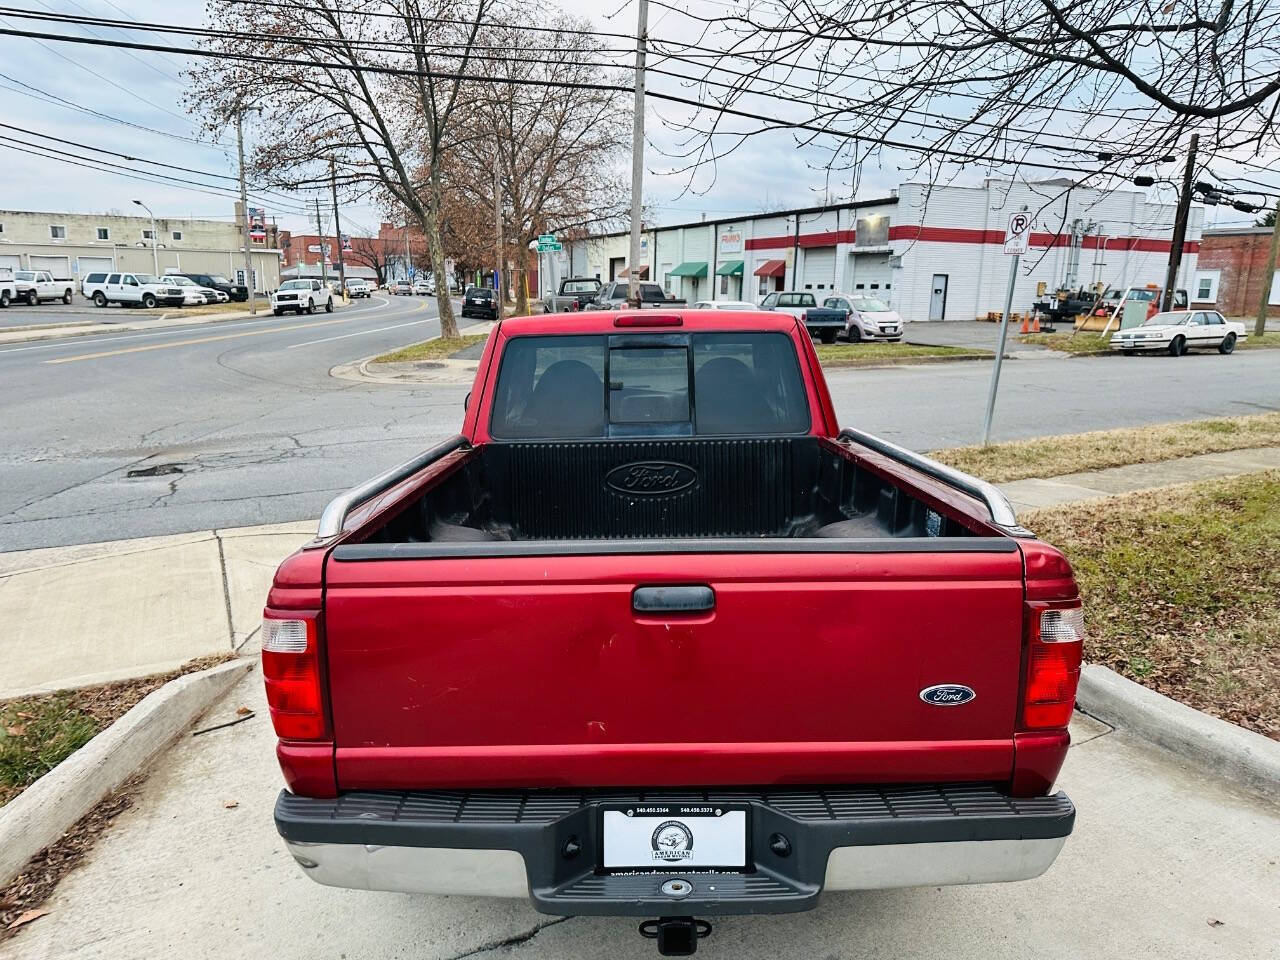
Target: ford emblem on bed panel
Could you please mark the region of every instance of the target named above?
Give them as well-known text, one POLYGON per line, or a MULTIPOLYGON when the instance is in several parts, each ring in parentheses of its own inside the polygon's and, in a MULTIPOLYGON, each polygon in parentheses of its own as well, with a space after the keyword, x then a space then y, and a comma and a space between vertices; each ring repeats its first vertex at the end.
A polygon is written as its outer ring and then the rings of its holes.
POLYGON ((694 485, 698 478, 697 472, 687 465, 664 461, 637 461, 615 467, 606 474, 605 483, 610 489, 623 494, 635 496, 660 496, 682 491, 694 485))
POLYGON ((955 706, 967 703, 976 697, 975 691, 968 686, 957 684, 938 684, 926 688, 920 691, 920 699, 927 703, 938 706, 955 706))

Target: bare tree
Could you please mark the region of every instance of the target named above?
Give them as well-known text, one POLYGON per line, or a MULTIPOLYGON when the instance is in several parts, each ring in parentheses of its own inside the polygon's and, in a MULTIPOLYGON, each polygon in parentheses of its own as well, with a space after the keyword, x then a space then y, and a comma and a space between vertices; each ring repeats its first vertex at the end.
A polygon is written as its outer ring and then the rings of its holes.
POLYGON ((1060 170, 1100 181, 1175 154, 1186 132, 1200 132, 1204 168, 1216 158, 1247 159, 1277 147, 1276 111, 1280 104, 1280 7, 1261 0, 1167 0, 808 0, 752 0, 722 15, 691 16, 705 21, 704 43, 716 37, 722 56, 690 60, 681 44, 657 49, 700 81, 695 97, 706 109, 687 120, 686 170, 716 160, 761 130, 791 129, 801 143, 822 142, 831 150, 829 169, 856 168, 869 157, 895 147, 907 151, 912 169, 927 168, 932 178, 948 165, 1060 170))
POLYGON ((344 252, 347 260, 371 269, 375 271, 377 284, 381 286, 386 283, 390 264, 397 259, 393 247, 384 239, 373 237, 351 237, 350 248, 344 252))
POLYGON ((592 24, 531 3, 520 8, 519 17, 485 28, 486 41, 511 53, 478 62, 476 68, 489 82, 475 100, 474 123, 485 136, 458 143, 458 163, 448 169, 460 189, 478 200, 475 211, 486 211, 490 245, 493 237, 493 165, 497 162, 501 184, 504 231, 509 258, 515 263, 516 313, 528 313, 527 281, 531 244, 539 235, 590 219, 602 222, 625 214, 630 197, 618 163, 630 128, 630 105, 617 93, 618 82, 599 61, 603 50, 596 39, 584 35, 592 24), (532 19, 544 25, 536 35, 523 26, 532 19), (536 57, 519 55, 532 47, 539 51, 536 57))
MULTIPOLYGON (((467 78, 482 22, 494 8, 494 0, 317 0, 257 3, 252 0, 211 0, 207 13, 220 35, 204 42, 214 52, 226 52, 231 58, 205 60, 190 73, 189 111, 203 115, 212 130, 246 107, 259 107, 273 136, 253 151, 252 164, 259 177, 282 188, 321 186, 330 157, 341 171, 339 182, 350 197, 389 199, 412 216, 426 238, 434 274, 445 275, 439 218, 443 199, 442 162, 473 89, 467 78), (268 71, 233 58, 250 40, 256 49, 280 61, 268 71)), ((445 283, 437 291, 442 336, 451 339, 460 335, 445 283)))

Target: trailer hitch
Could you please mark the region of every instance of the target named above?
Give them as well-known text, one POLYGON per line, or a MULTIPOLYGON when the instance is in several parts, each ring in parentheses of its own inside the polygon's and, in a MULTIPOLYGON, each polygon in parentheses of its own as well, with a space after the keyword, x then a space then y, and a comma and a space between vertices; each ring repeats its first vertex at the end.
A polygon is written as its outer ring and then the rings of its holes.
POLYGON ((663 956, 689 956, 697 951, 697 941, 710 935, 713 927, 710 922, 690 917, 668 916, 642 922, 639 926, 639 932, 643 937, 657 940, 659 954, 663 956))

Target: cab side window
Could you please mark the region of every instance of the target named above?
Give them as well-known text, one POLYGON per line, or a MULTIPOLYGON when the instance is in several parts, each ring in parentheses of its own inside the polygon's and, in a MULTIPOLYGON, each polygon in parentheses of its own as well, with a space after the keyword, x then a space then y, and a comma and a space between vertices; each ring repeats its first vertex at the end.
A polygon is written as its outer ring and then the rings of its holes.
POLYGON ((119 284, 121 280, 120 274, 110 274, 107 278, 106 282, 109 284, 119 284))
POLYGON ((778 302, 778 293, 770 293, 761 304, 763 307, 770 308, 775 306, 778 302))

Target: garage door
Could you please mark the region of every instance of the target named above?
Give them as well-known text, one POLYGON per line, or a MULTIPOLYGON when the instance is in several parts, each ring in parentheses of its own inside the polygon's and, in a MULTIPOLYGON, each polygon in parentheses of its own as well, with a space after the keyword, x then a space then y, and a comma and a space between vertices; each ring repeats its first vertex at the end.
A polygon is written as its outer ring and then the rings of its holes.
POLYGON ((849 292, 875 295, 884 299, 890 299, 887 295, 891 293, 892 274, 888 254, 851 255, 852 262, 852 280, 849 292))
POLYGON ((5 269, 15 271, 21 269, 21 263, 20 256, 4 254, 0 256, 0 269, 5 269))
POLYGON ((32 256, 30 258, 30 270, 42 270, 50 272, 53 278, 59 280, 71 279, 70 258, 66 256, 32 256))
POLYGON ((109 257, 101 257, 79 256, 77 260, 79 278, 83 280, 86 275, 93 272, 111 272, 113 267, 113 260, 109 257))
POLYGON ((817 247, 804 250, 802 267, 803 275, 801 289, 817 292, 829 292, 835 289, 835 246, 830 247, 817 247))

